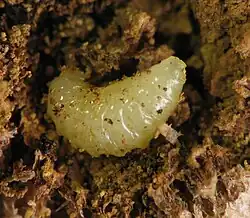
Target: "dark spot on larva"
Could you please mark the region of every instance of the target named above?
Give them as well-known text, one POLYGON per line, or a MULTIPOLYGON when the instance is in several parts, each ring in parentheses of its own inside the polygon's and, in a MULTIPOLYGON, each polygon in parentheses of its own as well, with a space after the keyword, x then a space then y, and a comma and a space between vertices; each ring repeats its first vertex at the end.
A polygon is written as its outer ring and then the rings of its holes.
POLYGON ((64 113, 63 119, 65 120, 71 117, 69 115, 64 113))
POLYGON ((148 128, 146 127, 148 126, 144 126, 144 129, 148 128))
POLYGON ((158 112, 156 113, 160 114, 164 111, 161 109, 160 109, 156 111, 158 112))
POLYGON ((157 96, 157 100, 161 100, 162 97, 161 96, 157 96))
POLYGON ((125 88, 123 90, 122 88, 122 93, 123 95, 126 91, 127 93, 127 89, 125 88))
POLYGON ((143 103, 140 104, 142 105, 140 106, 145 107, 145 104, 143 103))
POLYGON ((59 115, 62 110, 64 107, 64 105, 62 104, 58 104, 54 105, 54 106, 52 110, 53 111, 55 116, 59 115))
POLYGON ((159 90, 161 87, 159 84, 158 86, 159 90))
POLYGON ((74 107, 74 102, 70 102, 69 106, 72 107, 74 107))
POLYGON ((124 99, 122 98, 119 99, 124 103, 125 103, 124 99))
POLYGON ((105 121, 111 125, 113 125, 113 121, 109 118, 104 118, 104 122, 105 121))
POLYGON ((167 87, 164 87, 163 90, 166 91, 168 90, 167 87))
POLYGON ((99 96, 99 91, 98 93, 95 89, 93 92, 94 96, 95 94, 98 98, 99 96))
POLYGON ((118 122, 120 122, 119 118, 117 121, 118 122))

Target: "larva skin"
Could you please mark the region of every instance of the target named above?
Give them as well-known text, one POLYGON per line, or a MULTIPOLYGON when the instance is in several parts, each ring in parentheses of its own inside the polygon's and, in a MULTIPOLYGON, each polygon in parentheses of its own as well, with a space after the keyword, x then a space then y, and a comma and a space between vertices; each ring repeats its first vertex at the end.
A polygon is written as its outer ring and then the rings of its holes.
POLYGON ((134 77, 127 77, 120 81, 116 81, 104 87, 94 87, 84 81, 82 72, 76 69, 64 68, 59 77, 55 78, 49 86, 48 105, 47 111, 50 118, 54 121, 57 130, 59 134, 67 138, 72 145, 82 151, 86 151, 93 156, 98 156, 102 154, 119 156, 123 156, 128 152, 136 148, 146 148, 154 135, 158 126, 164 124, 177 105, 186 79, 185 70, 186 64, 177 58, 172 56, 160 63, 151 67, 148 71, 136 73, 134 77))

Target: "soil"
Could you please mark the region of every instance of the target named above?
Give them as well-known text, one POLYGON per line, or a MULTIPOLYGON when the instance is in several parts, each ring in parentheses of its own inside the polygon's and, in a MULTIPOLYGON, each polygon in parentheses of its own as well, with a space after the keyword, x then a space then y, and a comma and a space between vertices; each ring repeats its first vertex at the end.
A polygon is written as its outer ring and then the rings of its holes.
POLYGON ((0 217, 12 218, 51 217, 142 217, 249 217, 250 207, 249 203, 250 183, 249 176, 250 136, 250 1, 230 0, 78 0, 1 0, 0 6, 0 217), (56 133, 54 125, 46 115, 47 83, 59 74, 62 66, 76 66, 84 71, 92 83, 99 84, 120 78, 124 75, 131 76, 138 70, 144 70, 174 54, 187 63, 187 80, 184 90, 184 99, 167 123, 182 134, 174 145, 161 137, 152 141, 147 149, 133 151, 122 158, 102 156, 98 158, 73 150, 65 140, 56 133))

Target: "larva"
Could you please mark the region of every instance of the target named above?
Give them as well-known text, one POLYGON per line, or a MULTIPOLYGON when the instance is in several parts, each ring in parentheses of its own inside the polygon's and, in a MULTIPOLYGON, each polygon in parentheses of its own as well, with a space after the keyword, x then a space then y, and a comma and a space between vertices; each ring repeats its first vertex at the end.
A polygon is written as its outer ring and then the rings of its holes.
POLYGON ((121 81, 115 81, 104 87, 95 87, 84 81, 83 73, 79 69, 64 68, 59 76, 52 81, 49 86, 48 103, 47 112, 49 116, 55 124, 58 133, 68 139, 72 146, 82 151, 86 151, 93 156, 98 156, 102 154, 119 156, 123 156, 128 152, 136 148, 143 148, 147 147, 150 141, 154 136, 157 127, 165 123, 178 104, 181 92, 186 79, 185 68, 185 63, 176 57, 172 56, 153 66, 148 70, 144 72, 137 72, 135 76, 123 78, 121 81))

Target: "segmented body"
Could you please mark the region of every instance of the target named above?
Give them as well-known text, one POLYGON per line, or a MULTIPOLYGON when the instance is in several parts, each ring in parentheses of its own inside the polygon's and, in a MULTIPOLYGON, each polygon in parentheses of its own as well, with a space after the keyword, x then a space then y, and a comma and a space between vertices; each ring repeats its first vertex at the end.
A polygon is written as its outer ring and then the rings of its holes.
POLYGON ((154 136, 157 126, 164 124, 177 105, 186 79, 185 70, 186 64, 176 57, 170 57, 158 64, 151 67, 148 71, 136 73, 134 77, 127 77, 120 81, 113 82, 105 87, 95 87, 84 81, 83 75, 79 70, 66 68, 62 71, 61 75, 52 81, 49 87, 48 104, 48 114, 54 122, 58 133, 67 138, 73 146, 81 150, 85 150, 93 156, 98 156, 102 154, 120 156, 122 156, 133 149, 138 148, 144 148, 148 146, 149 142, 154 136))

